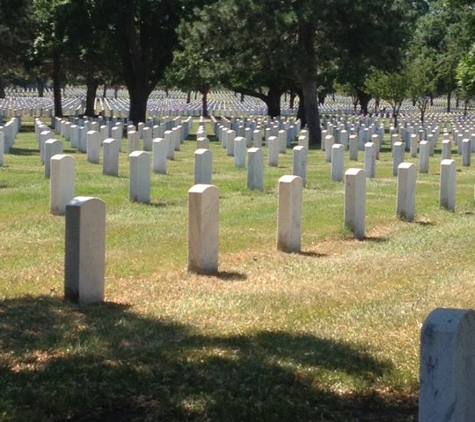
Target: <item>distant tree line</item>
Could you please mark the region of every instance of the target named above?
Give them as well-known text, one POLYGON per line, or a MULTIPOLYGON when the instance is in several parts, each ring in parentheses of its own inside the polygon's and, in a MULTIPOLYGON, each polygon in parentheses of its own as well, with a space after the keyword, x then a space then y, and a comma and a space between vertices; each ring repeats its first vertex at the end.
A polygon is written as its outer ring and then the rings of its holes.
POLYGON ((157 85, 166 89, 175 87, 186 92, 201 92, 203 100, 203 114, 207 115, 207 96, 211 89, 224 88, 259 98, 267 104, 269 116, 280 116, 280 98, 285 92, 292 99, 299 97, 298 116, 309 129, 311 143, 320 143, 319 104, 324 102, 326 96, 338 90, 352 96, 361 113, 376 112, 381 99, 389 103, 396 123, 400 105, 404 99, 411 99, 420 111, 422 121, 433 96, 448 95, 447 110, 453 95, 466 103, 475 96, 475 11, 472 2, 464 0, 258 0, 130 0, 117 2, 113 0, 4 0, 0 9, 0 97, 4 96, 5 84, 21 80, 36 80, 40 96, 46 80, 52 83, 55 101, 55 115, 62 116, 61 102, 62 88, 67 83, 87 85, 86 114, 93 115, 96 92, 100 85, 126 85, 130 98, 130 120, 136 123, 145 120, 147 100, 157 85), (368 109, 371 98, 375 99, 376 111, 368 109))

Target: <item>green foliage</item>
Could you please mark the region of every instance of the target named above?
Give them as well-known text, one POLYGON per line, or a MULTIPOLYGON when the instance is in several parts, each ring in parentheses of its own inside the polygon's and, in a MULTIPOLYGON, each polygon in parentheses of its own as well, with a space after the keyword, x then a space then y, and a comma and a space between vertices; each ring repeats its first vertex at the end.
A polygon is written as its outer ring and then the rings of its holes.
POLYGON ((470 99, 475 97, 475 44, 468 53, 463 56, 459 62, 456 73, 457 82, 462 94, 465 99, 470 99))

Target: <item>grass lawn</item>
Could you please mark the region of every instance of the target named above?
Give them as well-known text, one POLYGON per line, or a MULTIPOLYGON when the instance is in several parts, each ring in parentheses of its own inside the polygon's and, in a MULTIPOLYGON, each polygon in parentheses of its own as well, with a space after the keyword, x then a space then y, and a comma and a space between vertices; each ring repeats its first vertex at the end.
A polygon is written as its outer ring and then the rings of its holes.
MULTIPOLYGON (((279 167, 265 167, 265 192, 246 190, 247 170, 234 168, 234 162, 215 138, 210 138, 213 157, 213 183, 220 189, 220 220, 219 275, 203 276, 187 273, 187 192, 193 183, 195 138, 192 134, 167 165, 167 175, 152 174, 150 205, 129 202, 127 155, 121 152, 119 177, 103 176, 102 165, 88 164, 85 155, 65 146, 64 150, 76 159, 76 195, 99 197, 106 202, 106 303, 82 308, 63 300, 64 246, 64 218, 49 214, 49 180, 45 178, 32 125, 26 122, 0 173, 0 421, 90 421, 415 421, 417 413, 419 334, 424 319, 436 307, 472 308, 475 301, 475 268, 474 167, 461 167, 461 157, 453 153, 458 169, 455 213, 439 208, 440 148, 430 160, 429 174, 417 174, 416 220, 409 224, 395 217, 397 180, 392 175, 392 160, 387 138, 376 166, 376 178, 367 180, 366 240, 358 241, 343 226, 344 184, 330 181, 330 166, 319 149, 309 150, 306 188, 304 192, 302 254, 287 254, 276 249, 277 179, 292 172, 292 151, 279 155, 279 167)), ((360 150, 359 162, 350 162, 346 153, 345 168, 363 168, 363 154, 360 150)), ((419 166, 419 160, 406 155, 406 160, 419 166)))

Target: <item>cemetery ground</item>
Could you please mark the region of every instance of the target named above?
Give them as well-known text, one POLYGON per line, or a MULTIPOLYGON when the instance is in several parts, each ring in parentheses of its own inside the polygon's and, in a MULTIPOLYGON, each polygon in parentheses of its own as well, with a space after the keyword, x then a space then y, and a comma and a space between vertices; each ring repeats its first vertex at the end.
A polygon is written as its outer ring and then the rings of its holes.
MULTIPOLYGON (((425 318, 435 307, 472 308, 475 300, 475 238, 474 195, 475 169, 461 166, 461 158, 452 151, 458 169, 455 213, 439 208, 440 149, 430 160, 429 174, 417 174, 415 222, 408 223, 396 218, 396 177, 392 177, 392 161, 387 132, 375 178, 367 181, 366 238, 358 241, 343 226, 344 184, 330 181, 330 167, 320 149, 310 149, 303 201, 302 253, 288 254, 276 250, 277 183, 280 176, 292 173, 292 153, 279 154, 279 167, 264 167, 264 192, 246 190, 246 169, 237 169, 220 144, 212 138, 213 182, 220 190, 219 272, 215 277, 187 273, 188 188, 192 187, 195 143, 193 134, 167 164, 167 175, 152 174, 151 204, 129 202, 126 152, 120 154, 119 177, 103 176, 102 165, 86 163, 86 155, 65 147, 65 153, 73 155, 76 165, 76 195, 100 197, 106 204, 106 303, 81 307, 63 300, 65 218, 49 214, 49 180, 45 179, 32 124, 25 123, 0 173, 0 421, 370 421, 416 421, 417 409, 420 328, 425 318)), ((345 161, 345 168, 363 168, 363 151, 358 162, 345 161)), ((406 161, 419 163, 406 152, 406 161)))

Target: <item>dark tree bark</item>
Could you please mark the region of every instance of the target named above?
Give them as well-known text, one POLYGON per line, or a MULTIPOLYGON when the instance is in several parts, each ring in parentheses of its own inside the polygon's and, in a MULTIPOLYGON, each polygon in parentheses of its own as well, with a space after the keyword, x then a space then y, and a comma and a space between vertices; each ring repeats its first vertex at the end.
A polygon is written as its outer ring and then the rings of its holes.
POLYGON ((297 112, 297 117, 301 122, 301 126, 303 127, 305 126, 307 122, 305 110, 305 102, 304 98, 303 93, 302 91, 298 91, 297 94, 299 97, 299 104, 297 112))
POLYGON ((451 111, 451 101, 452 91, 449 91, 447 95, 447 112, 450 113, 451 111))
POLYGON ((54 106, 54 113, 56 117, 63 117, 62 106, 62 95, 61 90, 62 76, 60 60, 60 54, 57 48, 53 48, 53 84, 54 106))
POLYGON ((186 102, 188 105, 191 101, 191 91, 188 91, 187 94, 186 102))
POLYGON ((294 108, 294 106, 296 94, 294 91, 291 91, 290 94, 289 105, 289 107, 292 111, 294 108))
POLYGON ((362 114, 366 115, 369 114, 368 109, 369 102, 371 99, 371 95, 366 93, 359 89, 356 90, 357 94, 358 100, 360 104, 362 114))
POLYGON ((86 106, 85 115, 91 117, 96 117, 95 108, 96 93, 99 86, 99 81, 95 79, 91 76, 89 76, 86 83, 87 87, 86 96, 86 106))
POLYGON ((301 21, 299 23, 297 44, 301 62, 299 74, 299 78, 305 104, 306 123, 309 133, 309 145, 321 144, 321 133, 318 104, 316 76, 317 74, 317 66, 315 48, 315 30, 313 22, 309 21, 301 21))
POLYGON ((43 78, 39 77, 37 79, 37 85, 38 97, 43 98, 44 96, 45 85, 45 81, 43 78))
POLYGON ((284 91, 275 87, 271 87, 268 92, 267 96, 267 100, 265 101, 268 108, 268 116, 272 117, 277 117, 281 115, 281 103, 280 105, 281 96, 283 92, 284 91))
POLYGON ((5 85, 4 81, 0 79, 0 98, 3 99, 6 97, 5 86, 5 85))
POLYGON ((208 99, 207 101, 208 90, 203 90, 201 91, 202 97, 202 116, 204 117, 208 117, 208 99))

